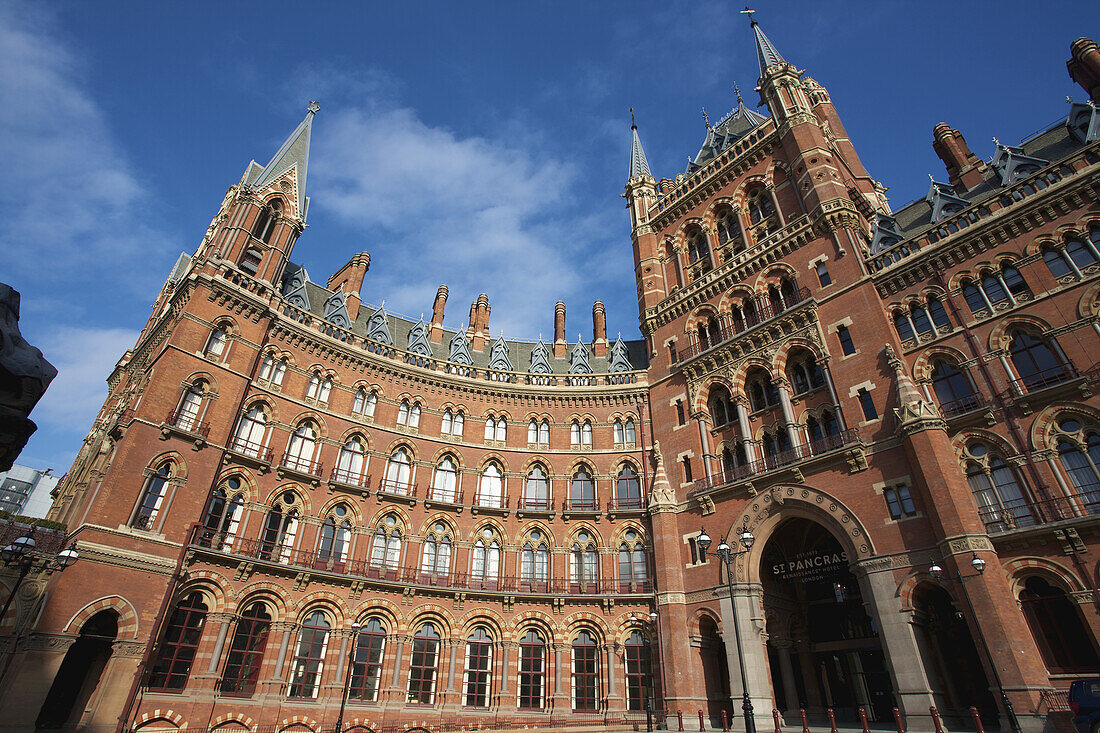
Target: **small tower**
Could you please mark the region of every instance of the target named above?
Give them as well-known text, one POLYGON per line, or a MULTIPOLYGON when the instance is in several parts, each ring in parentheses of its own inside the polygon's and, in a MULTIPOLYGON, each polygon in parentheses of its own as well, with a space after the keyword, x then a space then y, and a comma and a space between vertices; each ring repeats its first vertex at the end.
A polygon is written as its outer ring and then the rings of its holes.
POLYGON ((638 294, 640 313, 664 300, 667 294, 661 263, 658 238, 649 224, 649 213, 657 198, 657 185, 648 165, 631 109, 631 130, 632 136, 628 176, 624 196, 627 200, 631 218, 631 231, 635 261, 636 279, 639 284, 638 294))

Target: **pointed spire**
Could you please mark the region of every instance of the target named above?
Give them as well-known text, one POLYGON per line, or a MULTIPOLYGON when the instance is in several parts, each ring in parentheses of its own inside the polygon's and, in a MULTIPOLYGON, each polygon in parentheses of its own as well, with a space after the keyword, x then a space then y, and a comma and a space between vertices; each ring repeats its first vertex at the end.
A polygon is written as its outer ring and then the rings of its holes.
POLYGON ((320 105, 315 101, 310 101, 305 118, 284 142, 261 172, 260 176, 251 184, 255 189, 263 189, 275 181, 296 165, 296 179, 298 214, 304 219, 307 211, 308 199, 305 194, 305 190, 309 153, 312 120, 320 105))
POLYGON ((634 121, 633 108, 631 108, 632 128, 632 140, 629 173, 628 178, 631 179, 639 177, 652 177, 644 151, 637 132, 637 127, 634 121))
POLYGON ((772 66, 786 62, 764 33, 752 15, 755 11, 746 8, 742 13, 749 15, 751 26, 754 32, 759 62, 760 76, 763 77, 766 69, 772 66))

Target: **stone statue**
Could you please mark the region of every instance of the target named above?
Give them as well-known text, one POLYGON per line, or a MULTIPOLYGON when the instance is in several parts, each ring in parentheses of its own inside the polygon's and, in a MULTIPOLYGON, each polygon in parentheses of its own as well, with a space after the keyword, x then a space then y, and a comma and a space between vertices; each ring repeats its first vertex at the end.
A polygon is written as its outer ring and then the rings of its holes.
POLYGON ((38 427, 27 417, 57 374, 57 370, 45 360, 41 352, 22 337, 18 327, 20 294, 6 284, 0 283, 0 472, 10 469, 29 438, 38 427))

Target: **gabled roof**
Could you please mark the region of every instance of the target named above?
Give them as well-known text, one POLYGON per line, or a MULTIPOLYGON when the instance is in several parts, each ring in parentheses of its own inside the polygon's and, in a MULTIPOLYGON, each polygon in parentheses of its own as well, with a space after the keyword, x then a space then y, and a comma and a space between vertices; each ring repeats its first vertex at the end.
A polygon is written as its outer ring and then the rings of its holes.
POLYGON ((298 214, 304 221, 308 206, 308 199, 305 195, 305 187, 307 175, 312 120, 319 107, 318 102, 310 102, 305 118, 284 142, 251 185, 255 188, 262 189, 272 184, 292 169, 296 169, 295 174, 298 214))
POLYGON ((738 105, 713 127, 708 126, 707 135, 695 159, 688 164, 687 173, 692 172, 717 156, 723 151, 747 133, 766 121, 766 117, 746 107, 738 92, 738 105))

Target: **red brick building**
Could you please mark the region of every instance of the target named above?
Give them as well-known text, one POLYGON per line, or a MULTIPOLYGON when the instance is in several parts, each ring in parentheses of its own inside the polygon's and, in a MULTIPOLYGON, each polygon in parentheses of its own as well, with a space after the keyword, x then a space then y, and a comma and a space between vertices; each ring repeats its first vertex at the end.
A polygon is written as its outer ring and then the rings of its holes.
POLYGON ((1040 730, 1070 678, 1100 671, 1096 549, 1100 492, 1100 370, 1100 111, 1100 52, 1090 39, 1074 41, 1068 71, 1092 96, 1057 125, 981 161, 956 129, 937 124, 933 144, 947 171, 923 199, 895 212, 862 165, 826 89, 785 60, 754 22, 764 117, 742 102, 714 126, 684 174, 656 181, 634 128, 628 185, 643 341, 608 341, 602 303, 594 304, 592 341, 567 343, 564 304, 557 304, 553 343, 492 339, 488 297, 473 302, 465 329, 444 325, 447 287, 439 287, 429 323, 410 321, 359 301, 370 257, 359 253, 321 286, 289 258, 305 223, 308 150, 315 105, 267 166, 252 163, 224 200, 194 255, 180 257, 138 342, 109 377, 110 394, 58 496, 51 518, 66 524, 81 550, 79 571, 37 579, 0 627, 11 639, 0 705, 2 728, 290 730, 621 722, 652 706, 720 720, 745 690, 763 727, 775 708, 792 725, 799 707, 889 723, 896 706, 909 729, 930 729, 933 704, 953 726, 974 704, 991 725, 1009 700, 1023 729, 1040 730), (735 546, 728 577, 714 553, 723 537, 735 546))

